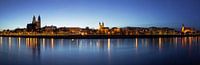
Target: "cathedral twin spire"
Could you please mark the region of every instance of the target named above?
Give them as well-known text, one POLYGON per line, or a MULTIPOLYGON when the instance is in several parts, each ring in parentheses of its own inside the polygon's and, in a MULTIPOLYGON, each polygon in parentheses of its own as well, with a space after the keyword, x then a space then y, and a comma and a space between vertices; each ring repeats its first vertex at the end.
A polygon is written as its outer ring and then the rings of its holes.
POLYGON ((33 24, 35 29, 37 29, 41 28, 41 19, 40 14, 37 19, 37 21, 35 16, 33 16, 32 24, 33 24))
POLYGON ((32 23, 39 22, 41 22, 41 19, 39 14, 38 19, 37 21, 35 16, 33 16, 33 18, 32 23))

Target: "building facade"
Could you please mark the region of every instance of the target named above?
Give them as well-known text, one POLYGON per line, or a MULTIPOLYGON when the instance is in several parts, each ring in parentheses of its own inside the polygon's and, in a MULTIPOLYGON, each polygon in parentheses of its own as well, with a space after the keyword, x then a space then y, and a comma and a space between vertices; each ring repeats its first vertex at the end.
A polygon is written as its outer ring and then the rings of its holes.
POLYGON ((181 31, 182 34, 190 34, 195 32, 195 30, 194 29, 189 27, 185 27, 184 24, 182 24, 181 31))
POLYGON ((37 21, 35 16, 33 16, 33 18, 32 23, 27 24, 27 31, 30 32, 37 31, 35 32, 40 31, 41 27, 41 17, 39 15, 37 21))

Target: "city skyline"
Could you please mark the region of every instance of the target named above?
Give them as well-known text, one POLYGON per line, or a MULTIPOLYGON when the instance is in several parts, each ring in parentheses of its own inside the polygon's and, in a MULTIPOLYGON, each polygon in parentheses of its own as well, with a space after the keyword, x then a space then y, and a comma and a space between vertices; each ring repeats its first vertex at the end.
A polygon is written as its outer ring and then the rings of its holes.
MULTIPOLYGON (((6 30, 10 30, 23 29, 28 28, 26 27, 30 24, 34 23, 33 22, 40 22, 36 24, 40 26, 37 28, 50 27, 54 26, 58 28, 64 28, 62 27, 66 28, 65 27, 69 28, 73 27, 72 28, 76 27, 74 28, 87 28, 87 27, 91 29, 99 29, 99 27, 103 22, 103 27, 104 27, 104 23, 106 22, 102 21, 99 21, 99 23, 98 21, 99 25, 95 27, 85 26, 86 27, 73 26, 58 26, 51 24, 53 25, 50 25, 42 24, 43 20, 42 22, 41 17, 39 14, 38 17, 34 15, 32 17, 32 21, 29 22, 25 24, 27 24, 27 25, 23 25, 23 27, 18 27, 14 28, 13 26, 13 29, 8 29, 10 28, 4 29, 0 29, 0 31, 6 30), (32 23, 29 23, 31 22, 32 22, 32 23)), ((105 25, 107 27, 110 29, 117 27, 118 28, 125 28, 129 27, 140 28, 150 28, 154 27, 159 28, 170 28, 174 29, 178 31, 181 31, 182 26, 184 26, 184 24, 180 24, 182 25, 177 28, 170 27, 164 26, 143 26, 145 27, 139 26, 114 26, 110 27, 112 26, 107 26, 105 25)), ((198 30, 200 29, 194 27, 190 27, 188 28, 192 28, 198 30)))
POLYGON ((196 29, 191 27, 188 27, 183 24, 182 25, 180 30, 177 30, 173 28, 167 27, 133 27, 109 27, 105 26, 104 22, 99 22, 99 24, 98 28, 94 29, 94 28, 87 27, 83 28, 79 27, 59 27, 51 25, 50 26, 46 26, 42 27, 41 25, 42 21, 42 19, 40 15, 38 16, 33 16, 32 18, 32 22, 31 22, 26 25, 26 28, 17 28, 13 30, 9 30, 9 29, 1 31, 0 30, 0 35, 9 36, 43 36, 65 36, 63 37, 72 36, 76 37, 83 36, 91 37, 94 36, 101 36, 105 35, 112 36, 124 36, 141 35, 139 36, 146 35, 144 36, 153 35, 158 35, 167 36, 169 35, 174 36, 179 35, 177 36, 192 35, 199 35, 199 30, 196 29))
POLYGON ((200 56, 200 0, 0 0, 0 65, 196 65, 200 64, 199 60, 200 56))
POLYGON ((107 27, 124 27, 128 26, 135 27, 149 27, 153 26, 164 27, 180 28, 183 23, 187 26, 192 27, 199 29, 200 14, 199 12, 200 10, 199 5, 199 1, 197 0, 180 0, 182 1, 176 0, 168 0, 164 1, 154 0, 149 1, 141 0, 140 1, 134 0, 122 0, 88 0, 59 0, 55 1, 51 0, 27 0, 29 1, 21 0, 18 1, 14 0, 2 0, 0 6, 1 10, 0 12, 3 16, 0 16, 0 30, 6 29, 25 28, 27 23, 31 22, 32 19, 31 19, 33 15, 41 15, 43 21, 41 26, 50 25, 54 25, 60 27, 80 27, 84 28, 88 26, 89 27, 94 28, 98 27, 98 23, 103 21, 104 22, 105 22, 107 27))

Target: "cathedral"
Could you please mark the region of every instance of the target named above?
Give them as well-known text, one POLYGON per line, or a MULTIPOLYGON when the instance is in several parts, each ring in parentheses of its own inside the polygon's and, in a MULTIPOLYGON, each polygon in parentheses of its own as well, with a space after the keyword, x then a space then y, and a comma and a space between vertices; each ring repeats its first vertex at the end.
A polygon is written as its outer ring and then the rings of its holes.
POLYGON ((33 18, 32 23, 28 24, 27 25, 27 31, 31 32, 32 31, 39 31, 41 27, 41 19, 39 15, 36 21, 36 17, 34 15, 33 18))
POLYGON ((102 22, 103 23, 99 22, 99 28, 100 30, 104 28, 104 23, 102 22))

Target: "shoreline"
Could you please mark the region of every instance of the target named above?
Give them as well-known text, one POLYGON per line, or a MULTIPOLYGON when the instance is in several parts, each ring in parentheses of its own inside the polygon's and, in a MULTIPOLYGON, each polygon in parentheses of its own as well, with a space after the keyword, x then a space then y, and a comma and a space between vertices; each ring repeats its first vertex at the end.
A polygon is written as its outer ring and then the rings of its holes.
POLYGON ((18 37, 33 38, 59 38, 74 39, 99 39, 114 38, 156 38, 163 37, 161 38, 176 37, 193 37, 200 36, 200 35, 0 35, 0 37, 18 37))

